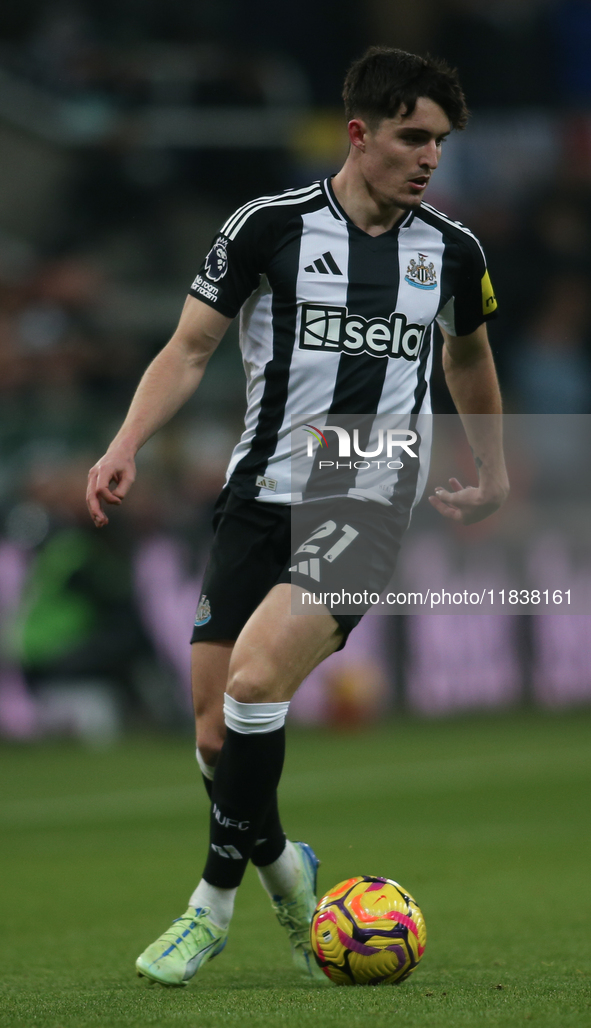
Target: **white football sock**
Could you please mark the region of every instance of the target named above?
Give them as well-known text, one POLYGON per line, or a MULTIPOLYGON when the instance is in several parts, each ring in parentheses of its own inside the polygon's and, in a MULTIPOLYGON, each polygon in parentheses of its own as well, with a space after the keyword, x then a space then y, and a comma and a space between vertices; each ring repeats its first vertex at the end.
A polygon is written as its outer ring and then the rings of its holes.
POLYGON ((262 867, 257 867, 257 872, 263 886, 272 898, 276 896, 284 897, 293 891, 299 882, 301 871, 301 864, 296 847, 288 839, 282 854, 272 863, 262 867))
POLYGON ((211 912, 211 920, 220 928, 227 928, 232 917, 237 888, 224 888, 216 887, 201 879, 201 880, 189 899, 189 904, 197 908, 208 907, 211 912))
POLYGON ((289 701, 266 703, 244 703, 238 701, 225 692, 223 711, 226 726, 241 734, 259 734, 270 733, 283 727, 290 705, 289 701))

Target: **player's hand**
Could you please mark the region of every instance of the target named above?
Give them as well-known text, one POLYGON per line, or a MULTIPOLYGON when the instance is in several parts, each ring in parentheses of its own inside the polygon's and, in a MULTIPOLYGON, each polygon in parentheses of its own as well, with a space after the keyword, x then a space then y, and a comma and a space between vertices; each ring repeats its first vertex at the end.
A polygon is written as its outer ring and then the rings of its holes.
POLYGON ((134 481, 136 476, 135 462, 133 456, 116 452, 112 453, 107 452, 89 471, 86 498, 87 506, 95 527, 100 528, 108 524, 108 519, 102 508, 102 502, 113 505, 120 505, 134 481))
POLYGON ((508 494, 508 487, 497 487, 487 489, 481 485, 477 487, 463 487, 456 478, 451 478, 449 482, 451 487, 451 492, 440 487, 436 487, 433 495, 429 496, 429 501, 436 510, 446 518, 468 525, 481 521, 499 509, 508 494))

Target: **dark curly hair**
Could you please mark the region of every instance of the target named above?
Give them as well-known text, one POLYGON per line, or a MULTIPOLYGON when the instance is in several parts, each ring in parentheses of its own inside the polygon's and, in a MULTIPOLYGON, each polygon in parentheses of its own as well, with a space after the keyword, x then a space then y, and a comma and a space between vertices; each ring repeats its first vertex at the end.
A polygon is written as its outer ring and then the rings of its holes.
POLYGON ((347 119, 361 117, 371 125, 375 125, 384 118, 395 117, 403 107, 403 116, 412 115, 419 97, 429 98, 442 108, 454 129, 461 130, 466 126, 469 114, 456 70, 447 65, 444 61, 430 56, 422 57, 398 49, 372 46, 350 66, 344 82, 343 97, 347 119))

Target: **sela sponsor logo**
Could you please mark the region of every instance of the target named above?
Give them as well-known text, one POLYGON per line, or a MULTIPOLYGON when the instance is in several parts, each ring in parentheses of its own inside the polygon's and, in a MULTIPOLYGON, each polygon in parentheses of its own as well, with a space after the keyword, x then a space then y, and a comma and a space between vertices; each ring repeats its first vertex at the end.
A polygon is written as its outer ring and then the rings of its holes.
POLYGON ((241 831, 247 831, 250 825, 250 821, 246 820, 242 821, 235 820, 223 815, 215 803, 213 803, 212 810, 214 816, 216 820, 222 827, 231 828, 236 828, 241 831))
POLYGON ((207 624, 211 619, 211 610, 210 603, 205 594, 202 594, 199 603, 196 614, 196 618, 194 623, 197 627, 207 624))
POLYGON ((388 320, 381 318, 366 319, 357 315, 349 315, 347 307, 331 306, 307 303, 303 305, 299 346, 304 349, 328 352, 344 352, 352 355, 366 353, 376 357, 402 358, 409 361, 416 361, 426 330, 426 326, 408 323, 405 314, 393 313, 388 320))
POLYGON ((191 288, 207 299, 215 302, 217 299, 219 291, 218 287, 208 282, 198 274, 192 284, 191 288))
POLYGON ((397 457, 401 456, 400 450, 418 461, 418 454, 411 448, 417 440, 417 434, 410 429, 378 429, 377 440, 374 449, 365 450, 360 446, 359 429, 354 429, 352 434, 338 425, 323 425, 320 429, 315 425, 305 425, 302 430, 307 434, 306 447, 306 455, 312 458, 315 453, 315 439, 321 449, 329 449, 329 442, 326 436, 326 432, 335 432, 338 449, 338 461, 319 461, 319 468, 355 468, 359 471, 365 471, 373 467, 386 467, 395 472, 405 466, 397 457), (363 457, 361 461, 342 463, 344 458, 352 456, 352 448, 354 456, 363 457), (381 461, 368 461, 368 457, 380 457, 381 461))
POLYGON ((213 245, 205 259, 204 266, 207 278, 213 282, 217 282, 224 277, 228 269, 227 240, 223 237, 219 237, 213 245))
POLYGON ((428 255, 419 253, 418 256, 419 260, 418 263, 413 259, 410 261, 404 281, 413 286, 425 290, 434 290, 437 286, 437 281, 435 267, 432 261, 427 266, 424 262, 428 259, 428 255))

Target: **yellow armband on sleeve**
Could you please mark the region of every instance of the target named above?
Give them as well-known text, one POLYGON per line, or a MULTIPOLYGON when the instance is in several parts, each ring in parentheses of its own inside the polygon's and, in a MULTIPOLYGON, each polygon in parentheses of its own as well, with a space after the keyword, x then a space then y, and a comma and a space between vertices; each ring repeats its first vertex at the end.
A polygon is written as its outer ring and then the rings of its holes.
POLYGON ((481 280, 482 304, 483 314, 486 315, 494 312, 497 308, 497 303, 490 277, 487 269, 481 280))

